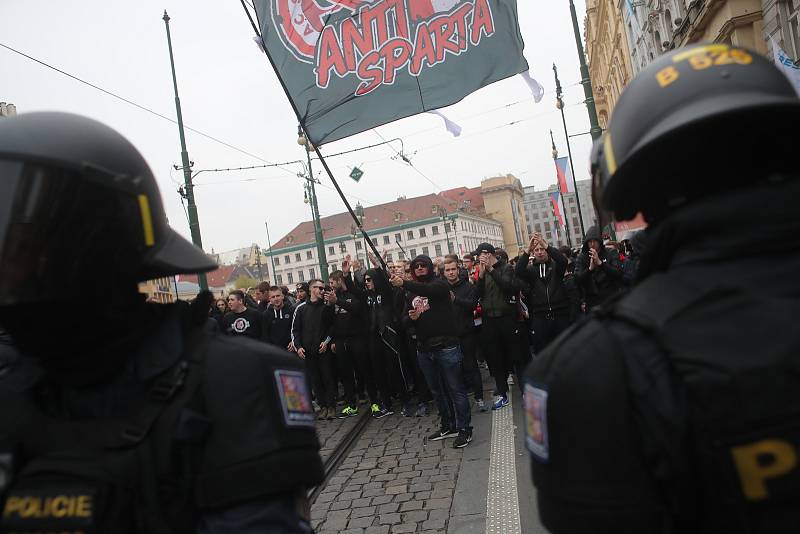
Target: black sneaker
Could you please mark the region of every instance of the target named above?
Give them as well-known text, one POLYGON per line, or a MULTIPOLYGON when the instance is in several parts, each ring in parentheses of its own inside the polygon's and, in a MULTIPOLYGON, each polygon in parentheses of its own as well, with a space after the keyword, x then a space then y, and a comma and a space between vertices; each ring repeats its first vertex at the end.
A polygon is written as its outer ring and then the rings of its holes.
POLYGON ((442 430, 435 432, 428 437, 428 441, 436 441, 457 436, 459 435, 458 431, 451 429, 442 429, 442 430))
POLYGON ((465 429, 458 432, 458 435, 455 440, 453 444, 453 448, 461 448, 466 447, 467 444, 472 441, 472 430, 465 429))

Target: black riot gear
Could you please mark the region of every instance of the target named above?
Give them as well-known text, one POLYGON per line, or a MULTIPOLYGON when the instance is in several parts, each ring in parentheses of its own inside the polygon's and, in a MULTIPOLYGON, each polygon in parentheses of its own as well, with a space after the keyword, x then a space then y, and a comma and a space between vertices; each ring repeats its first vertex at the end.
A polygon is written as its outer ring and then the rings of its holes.
POLYGON ((800 334, 794 324, 800 298, 800 220, 796 204, 800 189, 796 163, 800 104, 790 85, 774 67, 755 53, 722 44, 689 46, 661 57, 639 75, 621 96, 608 130, 594 147, 592 161, 596 197, 618 218, 627 219, 640 210, 649 222, 635 286, 628 294, 618 294, 593 309, 588 320, 567 330, 531 363, 524 376, 527 443, 542 523, 554 534, 580 532, 596 534, 621 532, 775 534, 795 532, 800 522, 800 334), (742 227, 740 214, 759 209, 759 216, 742 227))
POLYGON ((4 226, 0 232, 0 305, 42 301, 58 292, 141 281, 176 274, 208 271, 215 268, 215 262, 168 227, 155 179, 147 164, 135 147, 117 132, 99 122, 72 114, 47 112, 24 114, 0 121, 0 220, 4 226))
POLYGON ((721 43, 691 45, 662 55, 639 74, 623 92, 614 110, 608 129, 592 148, 592 164, 596 207, 612 211, 617 220, 628 220, 641 211, 651 224, 686 202, 706 196, 721 188, 728 189, 747 185, 772 173, 788 172, 797 168, 795 155, 800 147, 800 133, 795 125, 800 121, 800 100, 788 79, 764 57, 755 52, 721 43))

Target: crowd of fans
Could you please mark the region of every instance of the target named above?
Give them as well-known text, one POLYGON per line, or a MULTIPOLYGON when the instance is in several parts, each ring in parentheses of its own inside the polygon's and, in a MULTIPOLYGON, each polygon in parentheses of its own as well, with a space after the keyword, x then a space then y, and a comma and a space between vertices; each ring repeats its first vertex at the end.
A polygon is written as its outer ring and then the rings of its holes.
POLYGON ((634 280, 638 264, 638 242, 604 243, 597 228, 589 229, 581 249, 556 248, 534 233, 527 250, 510 259, 506 251, 483 242, 474 253, 435 258, 419 256, 410 261, 385 262, 386 269, 373 257, 373 268, 368 269, 348 257, 342 263, 342 269, 330 273, 328 286, 320 278, 297 284, 293 291, 264 282, 248 291, 235 290, 215 302, 210 313, 223 332, 263 340, 296 354, 304 360, 319 420, 357 416, 365 404, 375 419, 393 415, 396 408, 405 417, 426 416, 435 402, 441 419, 441 429, 428 438, 434 440, 456 437, 454 447, 464 447, 471 439, 470 395, 477 410, 501 409, 508 405, 508 389, 533 357, 594 306, 624 290, 634 280), (494 398, 485 400, 481 368, 487 369, 495 381, 494 398))

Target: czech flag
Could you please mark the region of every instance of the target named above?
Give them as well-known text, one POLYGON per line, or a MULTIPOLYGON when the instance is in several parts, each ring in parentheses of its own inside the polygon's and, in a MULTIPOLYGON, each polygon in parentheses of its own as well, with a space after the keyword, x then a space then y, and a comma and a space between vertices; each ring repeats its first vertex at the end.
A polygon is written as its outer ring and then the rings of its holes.
POLYGON ((558 220, 561 227, 565 226, 562 207, 561 196, 560 192, 551 192, 550 194, 552 209, 554 214, 558 220))
POLYGON ((575 192, 573 179, 569 162, 569 156, 565 156, 555 160, 559 190, 562 193, 573 193, 575 192))

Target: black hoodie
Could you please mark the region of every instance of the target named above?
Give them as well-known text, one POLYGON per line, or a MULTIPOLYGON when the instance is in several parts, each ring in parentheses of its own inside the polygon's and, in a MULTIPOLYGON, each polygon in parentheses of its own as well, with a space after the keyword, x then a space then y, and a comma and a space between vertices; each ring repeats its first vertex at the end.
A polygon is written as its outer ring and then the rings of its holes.
POLYGON ((609 254, 603 245, 600 231, 596 226, 592 226, 586 233, 582 249, 575 263, 575 277, 584 294, 585 301, 588 307, 592 307, 619 293, 624 287, 623 277, 624 271, 622 263, 617 254, 609 254), (590 271, 589 266, 590 259, 588 242, 593 239, 600 241, 600 248, 598 254, 602 265, 590 271))
POLYGON ((428 256, 421 255, 416 257, 410 265, 422 262, 428 265, 428 275, 422 279, 417 279, 415 274, 415 281, 404 281, 403 287, 413 298, 407 303, 406 310, 419 309, 424 310, 414 324, 416 331, 418 345, 424 350, 428 350, 458 344, 458 331, 455 320, 455 312, 453 308, 450 292, 450 285, 445 279, 433 276, 433 263, 428 256))

